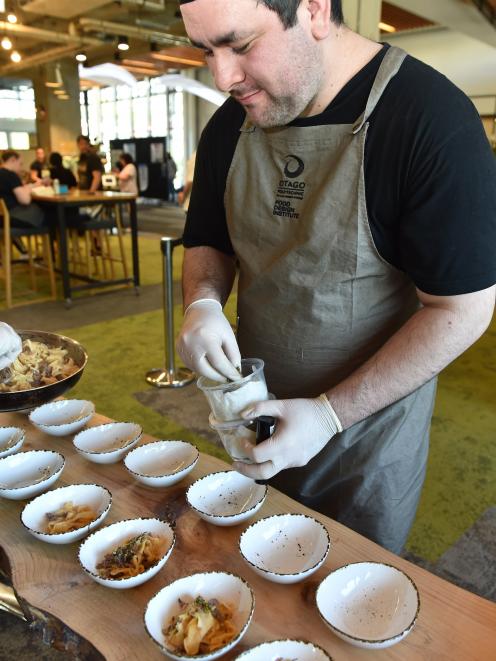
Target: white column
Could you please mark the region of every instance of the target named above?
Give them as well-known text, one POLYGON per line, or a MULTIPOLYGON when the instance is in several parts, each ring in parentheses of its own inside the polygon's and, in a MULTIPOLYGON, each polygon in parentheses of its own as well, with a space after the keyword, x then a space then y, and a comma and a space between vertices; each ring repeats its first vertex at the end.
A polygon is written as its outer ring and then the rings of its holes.
POLYGON ((375 41, 380 41, 380 31, 378 25, 381 15, 382 0, 342 0, 345 23, 349 28, 365 37, 375 41))

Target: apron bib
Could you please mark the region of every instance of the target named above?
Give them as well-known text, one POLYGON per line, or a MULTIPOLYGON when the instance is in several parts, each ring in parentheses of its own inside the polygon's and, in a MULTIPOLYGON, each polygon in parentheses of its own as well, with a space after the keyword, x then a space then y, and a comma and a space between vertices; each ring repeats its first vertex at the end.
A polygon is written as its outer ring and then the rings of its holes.
MULTIPOLYGON (((343 380, 371 356, 419 308, 414 285, 407 276, 383 260, 374 245, 367 214, 364 175, 364 154, 369 118, 389 81, 398 71, 407 53, 391 46, 381 64, 362 115, 355 124, 259 129, 244 121, 227 180, 224 200, 229 234, 240 265, 238 292, 238 342, 243 355, 263 358, 269 390, 279 398, 314 397, 343 380)), ((283 471, 269 482, 295 499, 343 523, 396 552, 402 546, 414 516, 424 476, 428 449, 428 433, 435 388, 434 380, 416 392, 339 434, 305 467, 283 471)))

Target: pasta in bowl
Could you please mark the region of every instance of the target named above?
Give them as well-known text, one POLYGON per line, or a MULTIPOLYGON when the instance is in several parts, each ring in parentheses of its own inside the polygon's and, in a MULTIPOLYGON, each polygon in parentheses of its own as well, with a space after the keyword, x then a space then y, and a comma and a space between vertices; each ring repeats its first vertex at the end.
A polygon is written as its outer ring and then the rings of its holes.
POLYGON ((105 527, 89 536, 81 545, 79 551, 79 561, 84 571, 95 581, 105 586, 120 589, 130 588, 140 585, 156 575, 168 560, 175 544, 175 534, 170 525, 162 520, 154 518, 138 518, 118 522, 105 527))
POLYGON ((255 602, 253 593, 249 585, 239 576, 225 572, 215 572, 196 573, 177 580, 160 590, 148 603, 145 613, 145 628, 152 639, 164 654, 178 661, 189 658, 196 658, 207 661, 218 658, 234 647, 241 639, 247 630, 252 618, 255 602))
POLYGON ((86 365, 88 357, 83 347, 76 341, 62 335, 53 332, 18 330, 23 343, 22 351, 11 366, 0 370, 0 411, 30 410, 62 395, 78 382, 86 365))
POLYGON ((94 484, 76 484, 58 488, 39 496, 26 505, 21 514, 21 521, 27 530, 36 538, 52 544, 67 544, 81 539, 103 522, 111 507, 112 499, 110 491, 102 486, 94 484))

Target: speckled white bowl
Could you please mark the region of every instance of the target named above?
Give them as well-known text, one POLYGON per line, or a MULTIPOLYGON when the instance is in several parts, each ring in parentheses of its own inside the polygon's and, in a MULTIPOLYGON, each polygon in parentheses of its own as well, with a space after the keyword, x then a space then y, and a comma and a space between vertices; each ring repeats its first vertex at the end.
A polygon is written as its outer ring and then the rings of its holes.
POLYGON ((6 457, 20 450, 25 440, 25 432, 22 428, 3 426, 0 429, 0 458, 6 457))
POLYGON ((285 640, 277 640, 263 643, 243 653, 237 657, 236 661, 276 661, 279 659, 287 659, 293 661, 331 661, 331 657, 320 647, 309 642, 289 639, 285 640))
POLYGON ((317 520, 302 514, 284 514, 272 516, 259 520, 245 530, 239 539, 239 549, 243 558, 256 573, 269 580, 279 583, 294 583, 305 579, 317 570, 326 560, 330 547, 330 539, 327 529, 317 520))
POLYGON ((190 443, 180 440, 158 440, 138 447, 127 454, 124 460, 125 466, 134 478, 145 485, 155 487, 167 487, 176 484, 192 471, 199 459, 199 450, 190 443))
POLYGON ((158 592, 149 602, 144 615, 146 631, 164 654, 177 661, 183 661, 188 658, 210 661, 219 657, 226 653, 239 642, 247 630, 252 618, 255 604, 255 598, 252 590, 248 584, 239 576, 225 572, 208 572, 194 574, 177 580, 171 583, 158 592), (180 609, 178 599, 188 603, 198 596, 202 597, 207 600, 214 598, 234 608, 233 623, 237 633, 233 639, 222 647, 211 653, 192 656, 173 652, 167 648, 163 630, 173 617, 179 613, 180 609))
POLYGON ((9 499, 20 500, 30 498, 47 490, 58 478, 62 472, 65 465, 65 458, 57 452, 45 450, 30 450, 32 451, 20 452, 0 459, 0 496, 9 499))
POLYGON ((260 509, 264 502, 267 494, 267 486, 259 484, 235 471, 223 471, 209 474, 195 481, 187 490, 186 499, 191 508, 202 518, 210 523, 221 526, 230 526, 239 524, 251 517, 260 509))
POLYGON ((67 544, 81 539, 102 523, 110 510, 112 499, 110 491, 102 486, 94 484, 75 484, 52 490, 39 496, 26 505, 21 514, 21 522, 34 537, 43 541, 54 544, 67 544), (76 530, 63 533, 47 533, 47 513, 55 511, 70 501, 76 506, 90 506, 98 516, 88 524, 76 530))
POLYGON ((401 641, 413 629, 419 613, 420 603, 418 592, 414 583, 404 572, 392 566, 376 562, 360 562, 346 565, 329 574, 319 585, 316 595, 317 608, 323 620, 338 637, 355 646, 367 649, 380 649, 389 647, 401 641))
POLYGON ((80 432, 74 437, 73 442, 77 452, 89 460, 96 463, 107 464, 115 463, 123 459, 127 452, 137 444, 141 437, 142 433, 142 429, 140 425, 129 422, 111 422, 89 428, 80 432), (114 447, 122 442, 121 447, 114 447))
POLYGON ((29 415, 30 422, 41 431, 56 436, 63 436, 75 433, 82 429, 89 421, 93 416, 95 412, 95 407, 93 403, 87 400, 69 399, 49 402, 33 410, 29 415))
POLYGON ((170 556, 175 544, 175 534, 170 525, 162 520, 154 518, 140 518, 120 521, 105 527, 90 535, 81 545, 79 551, 79 561, 84 571, 96 582, 108 587, 120 589, 132 588, 142 584, 156 575, 165 564, 170 556), (146 532, 163 537, 167 540, 166 549, 160 560, 142 573, 128 578, 105 578, 100 576, 96 567, 103 559, 106 554, 111 552, 117 547, 133 537, 146 532))

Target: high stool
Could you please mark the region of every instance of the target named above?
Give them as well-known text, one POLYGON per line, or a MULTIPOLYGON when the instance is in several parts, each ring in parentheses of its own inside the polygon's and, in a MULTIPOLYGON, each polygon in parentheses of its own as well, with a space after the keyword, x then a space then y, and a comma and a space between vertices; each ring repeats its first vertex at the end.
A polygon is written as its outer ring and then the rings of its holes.
POLYGON ((3 199, 0 199, 0 233, 2 240, 0 244, 0 275, 5 280, 6 300, 6 308, 12 307, 12 265, 17 264, 27 265, 29 273, 32 291, 37 291, 36 271, 39 266, 46 269, 48 274, 52 299, 56 299, 56 291, 55 274, 53 266, 49 232, 48 228, 12 227, 9 212, 3 199), (14 238, 25 241, 27 252, 27 260, 13 259, 12 254, 12 242, 14 238))

